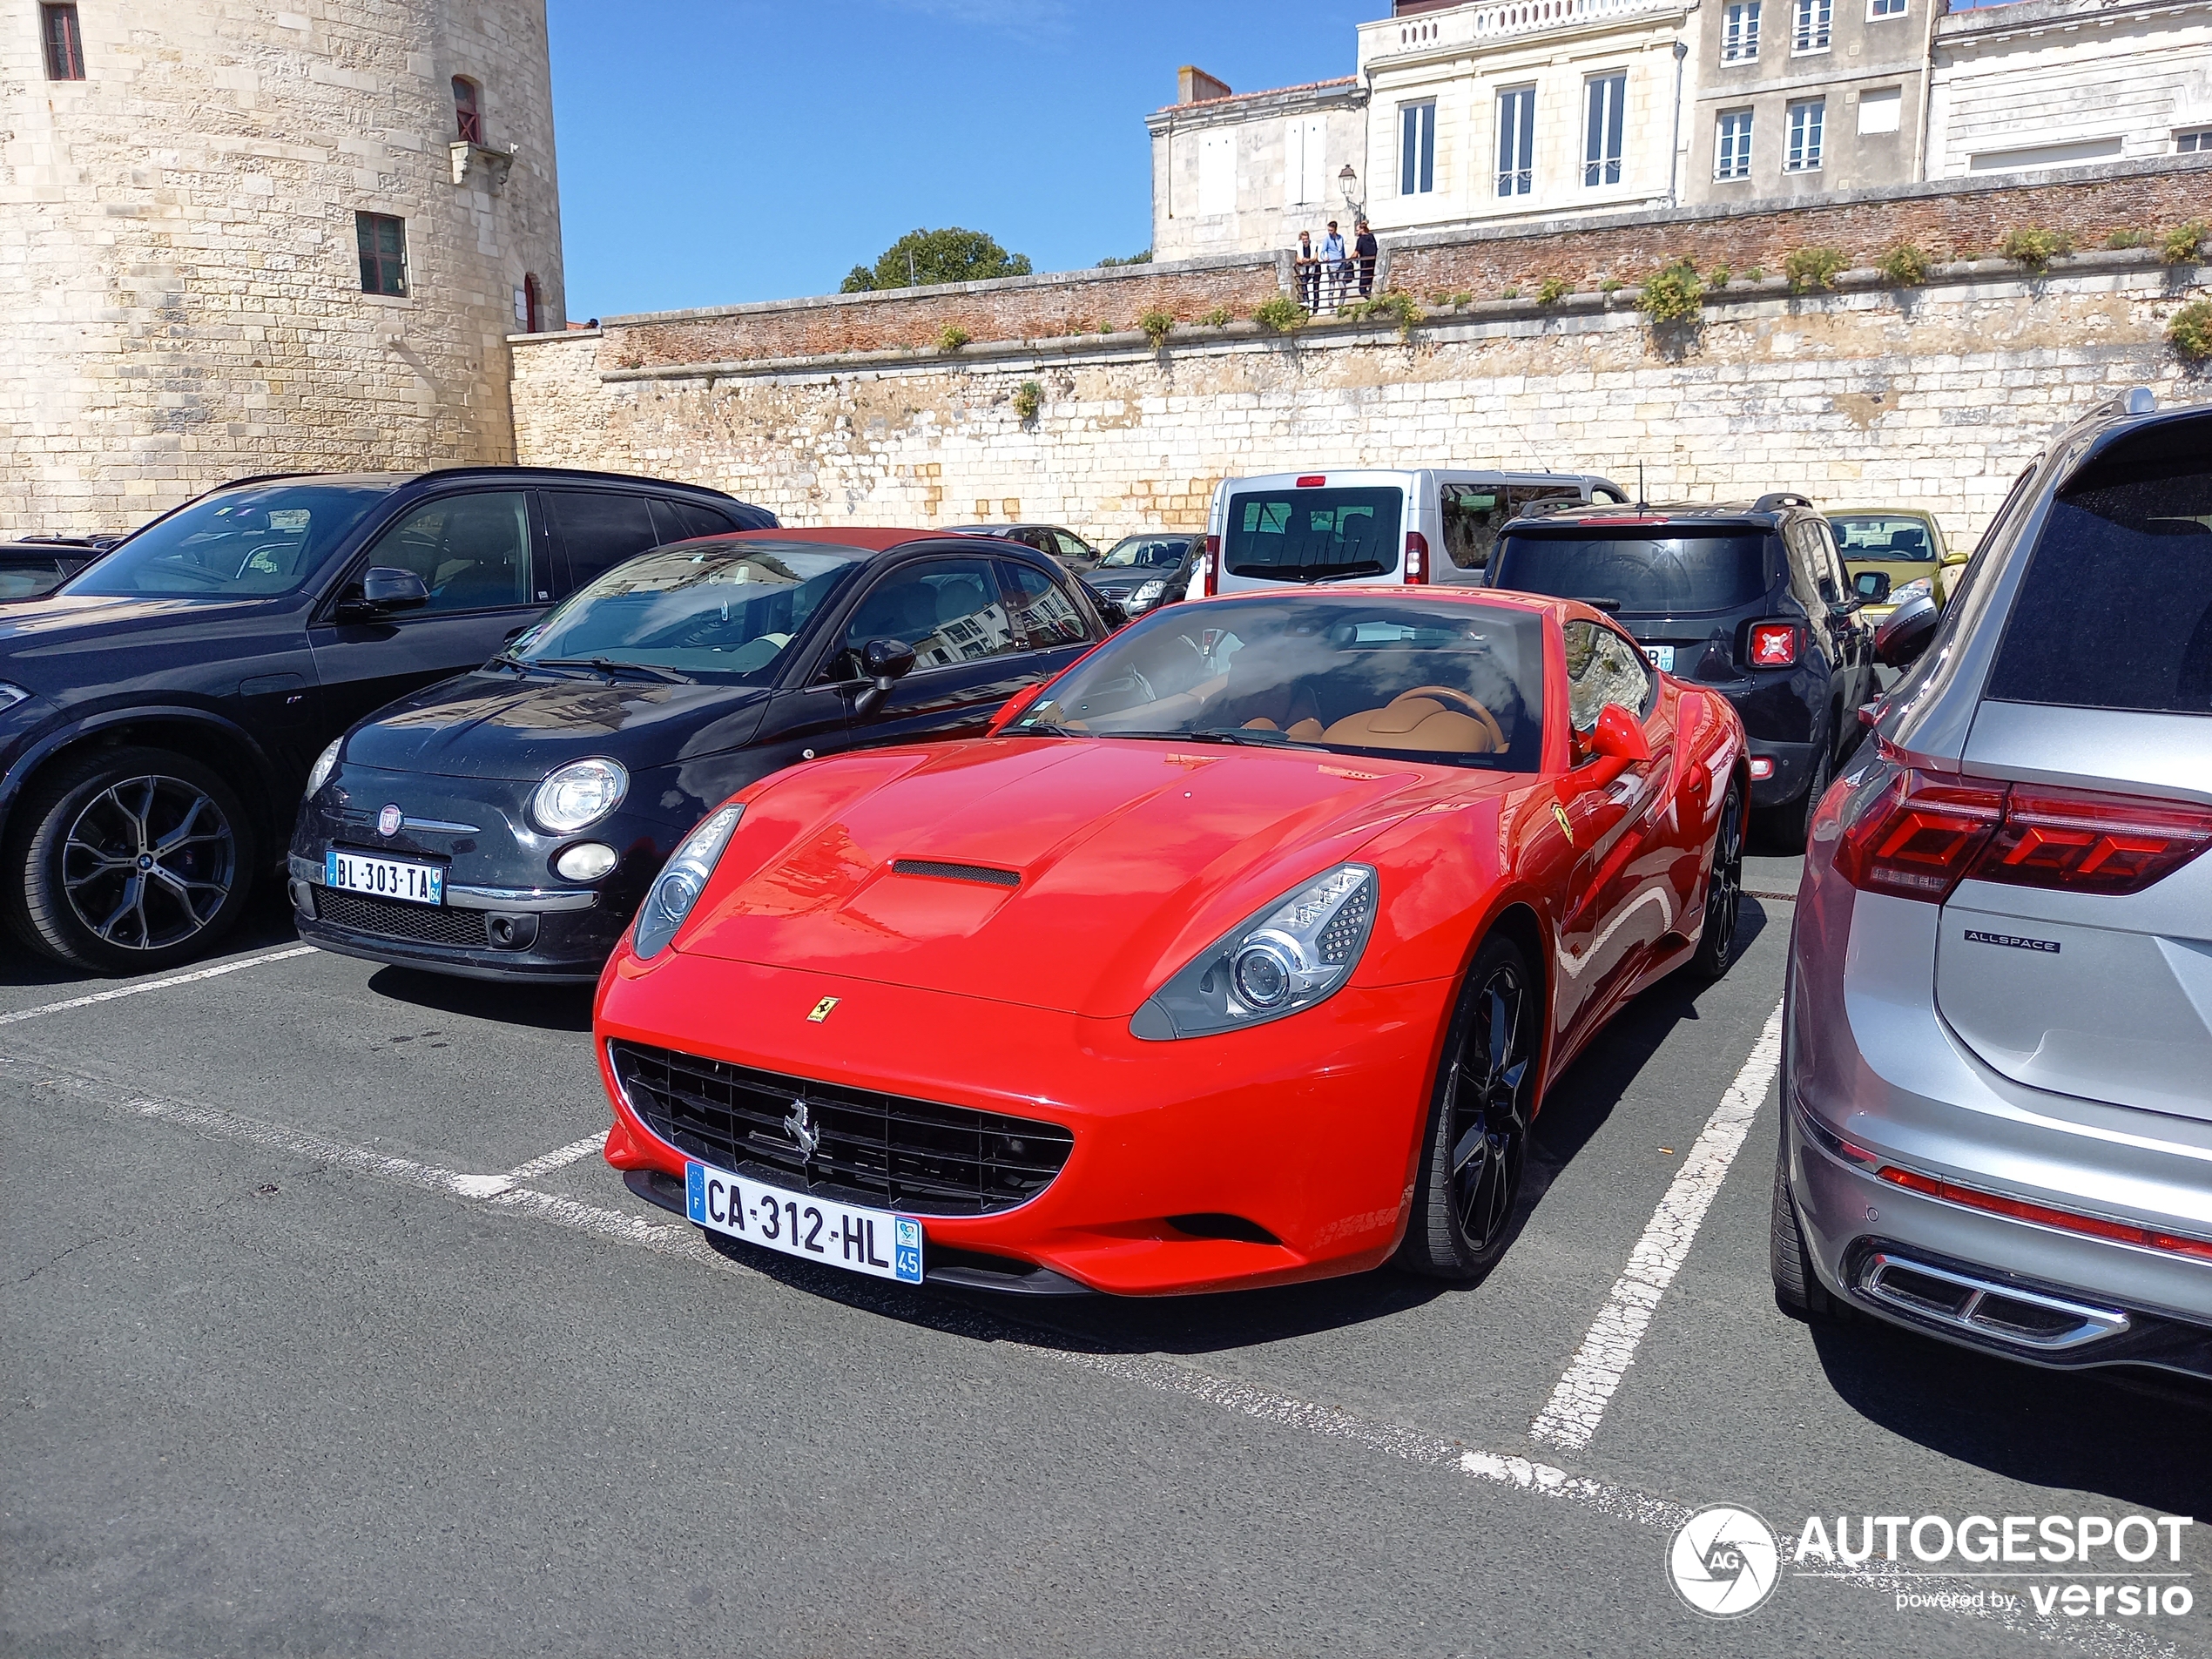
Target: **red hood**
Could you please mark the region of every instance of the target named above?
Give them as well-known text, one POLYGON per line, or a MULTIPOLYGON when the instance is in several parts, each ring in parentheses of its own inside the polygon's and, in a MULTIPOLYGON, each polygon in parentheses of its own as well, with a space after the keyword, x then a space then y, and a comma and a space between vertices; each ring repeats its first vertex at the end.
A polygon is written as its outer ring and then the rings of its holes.
POLYGON ((1009 738, 851 755, 786 773, 750 802, 699 917, 683 934, 682 953, 981 996, 1089 1015, 1123 1017, 1197 951, 1282 891, 1350 856, 1382 829, 1429 802, 1497 780, 1490 775, 1363 758, 1146 741, 1009 738), (894 860, 981 867, 1018 875, 1018 886, 894 871, 894 860))

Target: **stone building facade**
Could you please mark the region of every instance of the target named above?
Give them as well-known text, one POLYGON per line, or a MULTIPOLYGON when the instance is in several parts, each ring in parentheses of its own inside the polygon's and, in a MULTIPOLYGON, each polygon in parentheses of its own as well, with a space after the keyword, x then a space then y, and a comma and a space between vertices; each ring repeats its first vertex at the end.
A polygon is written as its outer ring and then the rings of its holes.
POLYGON ((1367 91, 1355 77, 1241 96, 1215 79, 1184 71, 1180 102, 1146 118, 1151 138, 1155 260, 1177 260, 1211 254, 1295 246, 1300 231, 1310 231, 1318 251, 1330 218, 1342 219, 1348 238, 1358 192, 1347 198, 1339 178, 1344 167, 1364 168, 1367 138, 1367 91))
POLYGON ((1737 203, 1857 191, 1917 181, 1923 177, 1930 32, 1941 13, 1943 0, 1707 0, 1697 34, 1698 93, 1690 126, 1684 201, 1737 203))
POLYGON ((2212 0, 2016 0, 2012 3, 1952 13, 1937 24, 1932 60, 1928 177, 1947 178, 2074 166, 2183 153, 2212 154, 2212 0))
POLYGON ((167 0, 159 7, 82 0, 75 6, 13 5, 0 22, 0 258, 7 298, 0 329, 0 532, 125 529, 229 476, 283 469, 415 468, 512 458, 509 335, 563 327, 565 313, 543 0, 290 0, 285 8, 232 0, 167 0), (67 11, 78 32, 78 61, 55 61, 52 15, 67 11))

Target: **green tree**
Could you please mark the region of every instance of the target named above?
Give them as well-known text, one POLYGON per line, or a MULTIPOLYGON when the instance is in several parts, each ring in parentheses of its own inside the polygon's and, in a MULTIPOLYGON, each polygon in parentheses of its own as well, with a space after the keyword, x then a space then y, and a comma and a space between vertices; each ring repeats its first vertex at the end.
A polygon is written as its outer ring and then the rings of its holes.
POLYGON ((1027 256, 1009 253, 988 234, 955 227, 934 230, 916 229, 896 239, 871 266, 855 266, 841 284, 841 291, 850 293, 968 281, 1031 274, 1033 266, 1027 256))

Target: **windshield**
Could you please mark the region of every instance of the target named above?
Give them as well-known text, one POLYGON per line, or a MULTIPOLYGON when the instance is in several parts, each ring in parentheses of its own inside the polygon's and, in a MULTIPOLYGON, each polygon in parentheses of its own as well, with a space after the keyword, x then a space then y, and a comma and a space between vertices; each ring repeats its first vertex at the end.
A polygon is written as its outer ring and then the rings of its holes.
POLYGON ((631 560, 599 576, 514 643, 507 656, 527 664, 590 664, 604 662, 737 681, 765 681, 781 654, 823 604, 864 563, 859 553, 813 544, 723 543, 658 550, 631 560))
POLYGON ((1230 575, 1280 581, 1309 582, 1386 573, 1396 568, 1404 496, 1399 487, 1285 489, 1236 494, 1229 502, 1224 564, 1230 575))
POLYGON ((1510 534, 1494 563, 1493 587, 1583 600, 1623 616, 1665 616, 1729 610, 1755 602, 1767 593, 1780 566, 1780 545, 1762 532, 1724 529, 1707 534, 1669 527, 1662 535, 1510 534))
POLYGON ((1541 618, 1501 607, 1372 596, 1344 604, 1302 595, 1217 601, 1171 609, 1124 631, 1070 671, 1009 728, 1010 732, 1183 738, 1364 754, 1383 752, 1431 761, 1532 772, 1541 760, 1541 618))
POLYGON ((1934 563, 1936 554, 1926 523, 1918 517, 1869 514, 1835 516, 1830 519, 1842 556, 1847 560, 1934 563))
POLYGON ((1180 563, 1192 539, 1188 536, 1130 536, 1117 543, 1101 562, 1102 568, 1156 568, 1171 570, 1180 563))
POLYGON ((291 593, 314 576, 347 534, 391 490, 389 485, 282 482, 219 491, 156 522, 112 550, 61 590, 72 595, 231 598, 291 593))

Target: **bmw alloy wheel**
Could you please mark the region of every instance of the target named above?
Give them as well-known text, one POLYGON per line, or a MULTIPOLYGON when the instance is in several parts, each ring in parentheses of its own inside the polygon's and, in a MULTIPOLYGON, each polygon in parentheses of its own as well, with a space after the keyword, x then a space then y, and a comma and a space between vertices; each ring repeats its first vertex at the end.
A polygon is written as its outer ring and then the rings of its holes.
POLYGON ((212 923, 229 896, 239 867, 236 831, 217 802, 201 789, 177 777, 148 774, 120 780, 84 803, 70 828, 62 850, 62 886, 76 918, 96 939, 116 949, 150 953, 184 944, 212 923))

